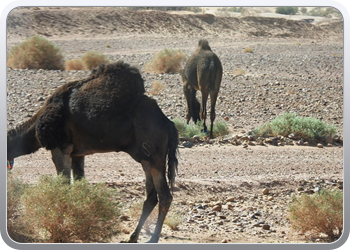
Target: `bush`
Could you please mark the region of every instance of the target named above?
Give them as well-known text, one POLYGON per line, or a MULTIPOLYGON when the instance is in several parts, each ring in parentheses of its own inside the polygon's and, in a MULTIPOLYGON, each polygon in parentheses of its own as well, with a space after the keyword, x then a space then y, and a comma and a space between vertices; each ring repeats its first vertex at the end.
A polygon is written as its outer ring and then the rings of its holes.
POLYGON ((8 55, 7 66, 15 68, 37 69, 58 70, 64 70, 64 62, 62 54, 60 53, 60 49, 44 38, 37 36, 33 37, 29 38, 17 46, 13 47, 8 55))
POLYGON ((22 203, 24 208, 23 215, 23 219, 27 225, 32 227, 34 232, 38 234, 45 234, 51 242, 74 242, 78 240, 85 242, 103 242, 111 238, 117 231, 119 208, 118 202, 115 201, 115 190, 108 188, 103 184, 91 185, 84 179, 71 185, 66 184, 68 179, 60 174, 58 177, 46 176, 41 177, 38 184, 32 187, 26 189, 22 199, 22 203))
POLYGON ((8 169, 7 176, 7 230, 9 235, 13 240, 18 242, 22 242, 26 241, 25 236, 27 231, 23 224, 21 220, 21 212, 20 197, 23 195, 24 191, 28 186, 27 184, 23 184, 21 181, 14 177, 12 173, 8 169))
POLYGON ((279 14, 290 15, 295 15, 298 11, 298 7, 277 7, 275 12, 279 14))
MULTIPOLYGON (((186 124, 186 122, 179 119, 175 119, 171 121, 173 121, 178 131, 180 137, 183 137, 190 138, 194 136, 198 136, 202 138, 207 136, 207 134, 202 132, 203 128, 203 123, 201 122, 197 122, 197 124, 192 123, 190 124, 186 124)), ((213 133, 213 137, 223 136, 228 134, 229 132, 228 127, 226 123, 221 121, 216 121, 215 123, 214 121, 213 133)))
POLYGON ((314 118, 304 117, 297 116, 295 113, 285 113, 282 115, 277 117, 270 122, 263 125, 254 131, 253 134, 257 136, 267 137, 268 136, 284 136, 286 137, 292 133, 301 138, 313 141, 318 140, 326 136, 333 136, 337 130, 335 126, 327 124, 320 120, 314 118))
POLYGON ((66 62, 66 70, 84 70, 85 67, 84 66, 83 62, 79 59, 73 59, 66 62))
POLYGON ((184 62, 186 55, 179 50, 167 49, 163 49, 163 50, 155 54, 151 61, 151 62, 146 65, 146 71, 157 73, 177 73, 181 72, 182 68, 182 63, 184 62))
POLYGON ((312 237, 318 237, 322 233, 326 234, 331 239, 335 239, 340 237, 343 229, 343 193, 337 190, 333 191, 321 190, 321 192, 313 195, 308 195, 304 194, 289 206, 290 219, 293 228, 303 233, 310 232, 312 237))
POLYGON ((164 224, 168 225, 171 229, 175 231, 179 230, 179 226, 184 220, 180 213, 168 213, 167 217, 165 219, 164 224))
POLYGON ((84 54, 81 59, 82 63, 83 63, 86 70, 91 70, 99 65, 99 64, 104 63, 108 63, 108 60, 104 54, 103 56, 103 54, 91 51, 89 51, 84 54))

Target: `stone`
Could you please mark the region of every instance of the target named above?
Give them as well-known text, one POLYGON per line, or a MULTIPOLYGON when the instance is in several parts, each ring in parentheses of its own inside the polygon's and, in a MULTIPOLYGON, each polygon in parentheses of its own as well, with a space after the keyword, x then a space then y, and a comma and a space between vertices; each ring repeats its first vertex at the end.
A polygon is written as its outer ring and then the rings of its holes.
POLYGON ((218 205, 216 205, 211 209, 214 211, 222 212, 221 211, 222 207, 218 205))
POLYGON ((230 197, 226 199, 226 202, 231 202, 235 201, 235 198, 234 197, 230 197))
POLYGON ((270 190, 267 188, 266 188, 262 190, 262 194, 265 195, 269 194, 270 190))

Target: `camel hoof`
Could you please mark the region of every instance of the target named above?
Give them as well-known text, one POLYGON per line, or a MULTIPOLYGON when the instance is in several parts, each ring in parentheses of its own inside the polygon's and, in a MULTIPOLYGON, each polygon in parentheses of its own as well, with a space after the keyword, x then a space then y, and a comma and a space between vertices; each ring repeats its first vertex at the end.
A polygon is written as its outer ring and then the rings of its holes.
MULTIPOLYGON (((123 240, 121 241, 119 242, 121 243, 131 243, 130 240, 123 240)), ((136 243, 138 242, 134 242, 132 243, 136 243)))

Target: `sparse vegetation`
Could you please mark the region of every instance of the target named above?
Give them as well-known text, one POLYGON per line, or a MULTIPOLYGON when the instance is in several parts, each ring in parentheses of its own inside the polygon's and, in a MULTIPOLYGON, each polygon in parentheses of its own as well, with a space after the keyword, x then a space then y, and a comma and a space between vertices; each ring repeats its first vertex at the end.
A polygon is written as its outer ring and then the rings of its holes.
POLYGON ((298 11, 298 7, 277 7, 275 12, 279 14, 290 15, 295 15, 298 11))
POLYGON ((182 216, 180 214, 176 213, 169 213, 164 222, 164 224, 168 225, 171 229, 175 231, 179 230, 179 226, 183 221, 184 220, 182 216))
POLYGON ((22 237, 26 234, 26 230, 23 225, 23 224, 20 220, 21 207, 20 202, 20 198, 23 194, 28 185, 23 183, 18 179, 8 170, 7 175, 7 231, 9 235, 14 241, 21 242, 23 241, 22 237))
POLYGON ((57 47, 51 42, 44 38, 38 36, 34 36, 29 38, 20 44, 12 48, 12 49, 8 55, 7 66, 15 68, 26 69, 36 69, 59 70, 64 70, 64 60, 59 48, 57 47))
POLYGON ((341 236, 343 228, 343 193, 337 190, 329 191, 324 189, 319 193, 308 195, 304 194, 296 199, 289 207, 290 220, 294 229, 303 233, 307 232, 311 234, 311 237, 319 237, 321 233, 326 234, 330 239, 335 240, 341 236))
POLYGON ((38 237, 43 236, 50 242, 74 242, 78 241, 87 242, 104 242, 116 233, 118 228, 119 204, 115 199, 116 195, 116 191, 112 188, 108 188, 103 184, 90 185, 85 179, 80 181, 76 181, 71 185, 67 185, 67 179, 61 175, 54 177, 46 175, 41 177, 37 185, 26 188, 22 196, 23 214, 23 220, 26 225, 31 228, 38 237))
POLYGON ((237 70, 236 68, 233 72, 234 75, 237 76, 245 75, 246 73, 247 72, 243 69, 239 68, 237 70))
POLYGON ((245 47, 247 48, 244 48, 243 52, 246 53, 253 53, 253 49, 249 47, 245 47))
POLYGON ((337 132, 336 126, 324 123, 323 121, 313 118, 297 116, 295 113, 285 113, 277 117, 270 122, 265 124, 261 126, 253 132, 256 136, 260 136, 264 137, 271 136, 276 136, 280 135, 283 136, 287 136, 292 133, 301 138, 312 141, 317 140, 323 137, 328 136, 332 136, 337 132))
POLYGON ((99 65, 99 64, 104 63, 108 63, 109 61, 106 56, 100 53, 95 52, 91 51, 88 51, 83 55, 81 59, 76 58, 68 61, 66 63, 66 70, 91 70, 99 65))
POLYGON ((79 59, 75 58, 77 59, 73 59, 66 62, 66 69, 67 71, 72 70, 84 70, 85 67, 84 66, 83 62, 79 59))
MULTIPOLYGON (((203 138, 207 136, 207 134, 203 132, 202 133, 203 123, 201 122, 197 122, 197 124, 192 123, 188 124, 187 125, 185 121, 179 119, 175 119, 171 121, 173 121, 179 133, 179 136, 182 137, 190 138, 194 136, 199 136, 199 138, 203 138)), ((226 123, 222 121, 218 121, 214 123, 213 134, 214 138, 219 136, 223 136, 228 134, 229 132, 228 127, 226 123)))
POLYGON ((81 60, 86 70, 91 70, 99 65, 99 64, 104 63, 108 63, 109 60, 108 60, 106 56, 101 53, 91 51, 87 51, 82 57, 81 60))
POLYGON ((333 15, 339 18, 342 18, 342 14, 336 9, 332 7, 323 8, 321 7, 315 7, 315 8, 309 11, 308 14, 312 16, 319 16, 324 17, 329 15, 333 15))
POLYGON ((182 68, 182 64, 184 61, 186 56, 181 50, 169 49, 164 49, 155 54, 151 61, 151 62, 146 65, 146 71, 157 73, 177 73, 181 72, 182 68))
POLYGON ((243 7, 221 7, 223 8, 218 8, 218 11, 231 12, 236 12, 240 13, 242 11, 243 7))

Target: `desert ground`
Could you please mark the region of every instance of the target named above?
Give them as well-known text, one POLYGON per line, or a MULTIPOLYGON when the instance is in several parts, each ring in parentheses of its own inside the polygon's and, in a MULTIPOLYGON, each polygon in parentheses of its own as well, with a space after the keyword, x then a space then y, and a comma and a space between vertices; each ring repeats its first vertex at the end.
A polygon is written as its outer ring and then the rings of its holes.
MULTIPOLYGON (((343 186, 343 40, 343 22, 334 18, 317 18, 317 22, 311 24, 300 19, 266 17, 261 14, 246 16, 225 16, 207 13, 172 13, 157 11, 126 11, 119 8, 35 8, 17 8, 10 13, 7 23, 7 51, 24 41, 26 37, 37 35, 43 36, 59 47, 66 60, 81 57, 86 51, 95 51, 105 54, 111 62, 121 59, 139 68, 145 81, 146 93, 155 99, 165 115, 171 119, 185 119, 185 102, 180 74, 158 74, 144 71, 145 67, 155 53, 165 48, 180 49, 189 56, 196 48, 199 39, 206 38, 224 66, 223 78, 216 108, 217 120, 226 121, 231 132, 227 136, 189 144, 187 140, 181 140, 179 147, 179 163, 173 202, 169 215, 182 219, 176 231, 164 225, 159 243, 263 243, 324 242, 322 238, 311 239, 306 235, 292 230, 288 215, 288 206, 294 198, 304 193, 312 193, 320 188, 341 190, 343 186), (239 143, 232 143, 235 138, 243 138, 252 130, 285 112, 294 112, 301 116, 315 117, 338 127, 338 133, 330 144, 323 143, 323 147, 290 144, 277 146, 267 143, 260 145, 253 141, 244 147, 239 143), (157 93, 151 93, 153 84, 158 81, 164 88, 157 93), (252 48, 253 53, 243 53, 246 47, 252 48)), ((86 178, 91 182, 105 182, 119 190, 123 208, 122 232, 110 241, 116 243, 126 238, 136 225, 138 218, 132 211, 144 200, 144 174, 141 166, 125 153, 108 153, 86 156, 86 178)), ((31 117, 57 87, 67 82, 88 76, 90 71, 70 71, 14 69, 7 67, 7 123, 9 129, 31 117)), ((42 174, 56 174, 49 151, 41 149, 36 153, 16 158, 13 173, 25 182, 35 183, 42 174)), ((150 237, 156 215, 151 217, 138 242, 146 242, 150 237)))

